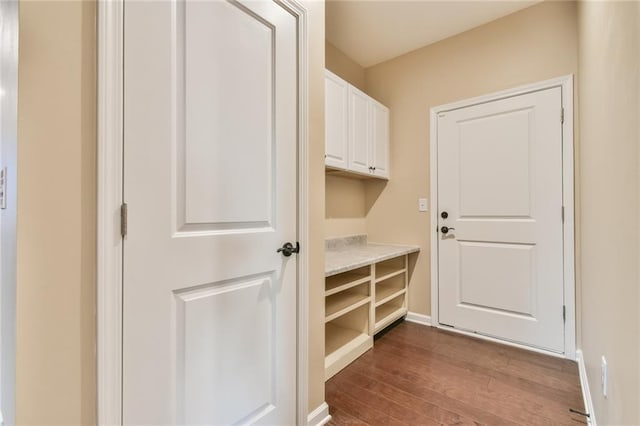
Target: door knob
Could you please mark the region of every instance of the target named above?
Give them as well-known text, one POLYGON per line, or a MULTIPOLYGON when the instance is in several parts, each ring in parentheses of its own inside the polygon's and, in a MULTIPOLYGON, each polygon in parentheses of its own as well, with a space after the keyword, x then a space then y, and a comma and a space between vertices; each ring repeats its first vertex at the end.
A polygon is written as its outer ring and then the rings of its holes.
POLYGON ((443 234, 447 234, 450 230, 454 230, 456 229, 452 227, 443 226, 441 227, 441 231, 443 234))
POLYGON ((299 253, 300 247, 299 242, 296 242, 296 246, 294 247, 292 243, 288 242, 276 251, 279 253, 282 252, 282 253, 285 257, 289 257, 293 253, 299 253))

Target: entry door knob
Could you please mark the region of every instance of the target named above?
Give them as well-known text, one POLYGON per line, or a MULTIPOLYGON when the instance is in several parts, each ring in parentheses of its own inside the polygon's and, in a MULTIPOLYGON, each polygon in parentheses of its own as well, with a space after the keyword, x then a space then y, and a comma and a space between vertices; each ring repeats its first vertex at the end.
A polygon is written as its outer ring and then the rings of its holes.
POLYGON ((282 252, 282 254, 286 257, 292 256, 290 255, 294 253, 299 253, 300 247, 299 242, 296 242, 296 246, 294 247, 292 243, 288 242, 276 251, 279 253, 282 252))
POLYGON ((452 227, 443 226, 441 227, 441 231, 443 234, 447 234, 450 230, 454 230, 456 229, 452 227))

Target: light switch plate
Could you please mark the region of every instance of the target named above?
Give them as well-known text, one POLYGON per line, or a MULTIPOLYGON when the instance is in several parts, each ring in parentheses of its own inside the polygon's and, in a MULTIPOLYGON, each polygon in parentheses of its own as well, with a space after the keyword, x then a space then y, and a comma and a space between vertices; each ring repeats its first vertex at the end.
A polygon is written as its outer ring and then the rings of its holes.
POLYGON ((424 212, 428 211, 428 203, 426 198, 419 198, 418 203, 418 207, 420 212, 424 212))

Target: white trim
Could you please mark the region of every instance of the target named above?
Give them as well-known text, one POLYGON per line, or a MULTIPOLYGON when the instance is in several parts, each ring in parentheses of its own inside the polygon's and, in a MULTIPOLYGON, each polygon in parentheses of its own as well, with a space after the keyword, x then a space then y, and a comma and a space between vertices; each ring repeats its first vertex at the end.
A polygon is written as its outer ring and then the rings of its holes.
POLYGON ((564 109, 563 142, 563 195, 564 217, 563 229, 564 255, 564 299, 566 310, 565 333, 565 358, 576 360, 576 338, 575 277, 575 264, 574 207, 575 203, 574 192, 574 115, 573 76, 570 75, 561 80, 562 94, 562 105, 564 109))
POLYGON ((411 322, 427 326, 431 326, 431 317, 427 315, 420 314, 412 312, 408 312, 405 318, 405 320, 411 322))
POLYGON ((297 334, 297 424, 303 424, 307 420, 308 406, 308 282, 309 258, 308 254, 309 240, 308 197, 309 189, 308 169, 309 171, 308 144, 308 46, 307 12, 303 5, 296 0, 276 0, 297 18, 298 25, 298 122, 298 239, 302 248, 298 255, 297 334))
MULTIPOLYGON (((566 307, 566 312, 564 352, 563 357, 574 360, 576 356, 575 297, 575 273, 574 204, 574 145, 573 90, 573 75, 565 76, 522 86, 473 98, 434 107, 430 111, 430 173, 432 206, 431 212, 431 314, 433 325, 438 327, 438 244, 436 228, 438 223, 437 140, 437 117, 439 113, 550 88, 555 87, 562 87, 562 106, 564 110, 564 123, 562 127, 563 153, 563 204, 565 208, 565 218, 563 227, 564 287, 564 303, 566 307)), ((540 351, 533 348, 520 346, 535 351, 540 351)), ((470 335, 481 337, 476 334, 470 333, 470 335)))
POLYGON ((326 402, 324 402, 310 413, 307 418, 307 425, 312 426, 321 426, 326 424, 330 421, 332 417, 329 413, 329 407, 326 402))
MULTIPOLYGON (((122 203, 123 125, 123 21, 124 15, 123 0, 98 1, 98 210, 97 243, 97 399, 97 425, 111 425, 122 424, 122 246, 119 211, 122 203)), ((298 237, 303 249, 298 256, 298 310, 297 327, 298 333, 297 410, 296 419, 300 425, 307 421, 308 369, 308 258, 307 249, 308 245, 308 104, 308 52, 307 11, 297 0, 276 0, 298 20, 299 89, 298 154, 299 197, 298 237)))
POLYGON ((122 202, 122 153, 123 57, 123 0, 98 1, 98 153, 97 270, 97 421, 98 425, 113 425, 121 423, 122 329, 122 242, 119 231, 120 222, 118 213, 122 202))
POLYGON ((489 102, 505 98, 513 97, 532 92, 548 89, 554 87, 563 87, 563 92, 567 85, 573 86, 573 75, 568 75, 539 82, 532 83, 508 89, 450 103, 437 106, 431 108, 432 114, 435 110, 436 114, 489 102))
POLYGON ((439 221, 438 218, 438 193, 437 162, 438 158, 437 139, 437 113, 433 107, 430 111, 430 182, 431 211, 430 216, 431 221, 430 236, 430 261, 431 279, 430 283, 431 287, 431 320, 433 326, 439 324, 438 285, 439 270, 438 253, 439 247, 437 230, 439 221))
POLYGON ((584 357, 582 350, 576 350, 576 360, 578 364, 581 387, 583 396, 584 404, 586 411, 590 416, 586 418, 589 425, 596 426, 597 424, 595 415, 590 391, 589 386, 584 357))

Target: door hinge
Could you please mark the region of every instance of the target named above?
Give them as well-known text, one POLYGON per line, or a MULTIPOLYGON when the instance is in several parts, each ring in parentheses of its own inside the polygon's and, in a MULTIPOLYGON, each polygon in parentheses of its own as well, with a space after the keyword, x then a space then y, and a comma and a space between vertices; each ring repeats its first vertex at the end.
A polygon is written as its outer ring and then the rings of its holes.
POLYGON ((566 322, 566 305, 563 305, 563 322, 566 322))
POLYGON ((561 208, 561 215, 562 221, 564 224, 565 216, 565 208, 563 205, 561 208))
POLYGON ((6 197, 7 187, 7 167, 3 167, 0 171, 0 209, 6 209, 7 207, 6 201, 7 195, 6 197))
POLYGON ((127 233, 128 219, 128 207, 126 203, 122 203, 120 212, 121 224, 121 235, 123 238, 126 237, 127 233))
POLYGON ((561 124, 563 124, 565 120, 564 118, 565 114, 564 112, 565 112, 564 108, 561 108, 561 124))

